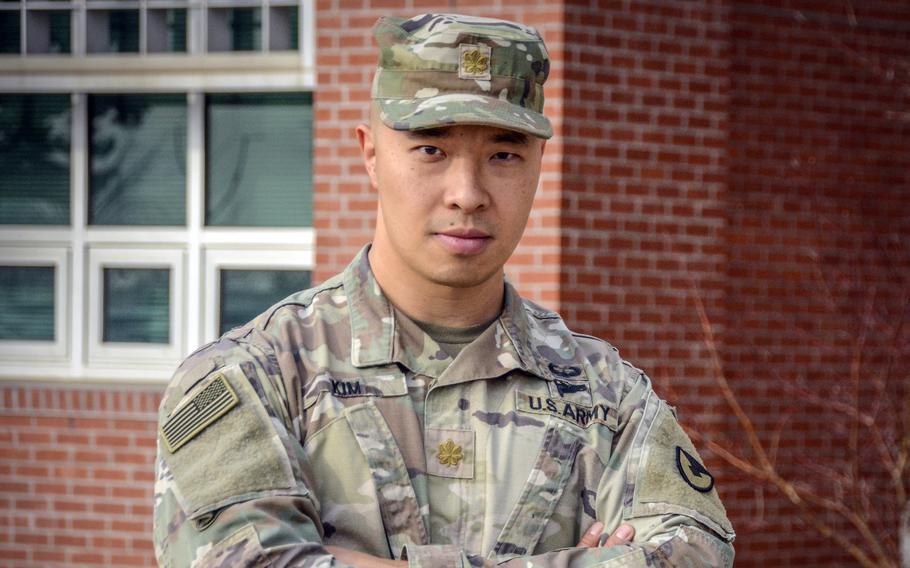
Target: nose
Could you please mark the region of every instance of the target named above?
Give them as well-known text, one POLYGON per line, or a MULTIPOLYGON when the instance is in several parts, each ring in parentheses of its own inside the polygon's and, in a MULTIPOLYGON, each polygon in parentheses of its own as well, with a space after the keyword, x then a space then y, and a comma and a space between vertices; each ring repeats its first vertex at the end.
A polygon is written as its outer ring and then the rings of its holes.
POLYGON ((484 186, 479 167, 468 160, 455 160, 449 170, 446 181, 446 187, 444 198, 446 207, 452 209, 458 209, 465 213, 470 213, 487 208, 490 203, 490 197, 484 186))

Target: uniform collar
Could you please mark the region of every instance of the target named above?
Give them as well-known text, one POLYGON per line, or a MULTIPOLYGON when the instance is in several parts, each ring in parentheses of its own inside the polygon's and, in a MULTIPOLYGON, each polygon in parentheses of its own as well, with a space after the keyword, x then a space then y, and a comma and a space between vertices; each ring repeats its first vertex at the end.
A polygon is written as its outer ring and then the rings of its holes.
POLYGON ((500 376, 517 368, 546 380, 565 378, 584 364, 575 360, 575 343, 558 315, 523 300, 511 284, 505 282, 505 296, 503 310, 498 319, 470 345, 466 347, 455 361, 447 360, 435 342, 412 322, 400 321, 396 311, 383 293, 370 268, 367 245, 362 249, 343 273, 343 284, 348 303, 352 335, 351 358, 353 366, 360 368, 398 363, 412 371, 450 383, 500 376))

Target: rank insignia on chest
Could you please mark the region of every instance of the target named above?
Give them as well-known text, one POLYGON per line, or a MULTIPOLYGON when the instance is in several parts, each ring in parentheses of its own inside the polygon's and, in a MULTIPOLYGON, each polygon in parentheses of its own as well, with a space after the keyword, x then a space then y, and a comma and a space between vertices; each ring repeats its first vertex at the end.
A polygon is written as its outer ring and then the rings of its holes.
POLYGON ((463 458, 463 452, 461 446, 457 445, 450 439, 449 439, 439 445, 437 457, 440 464, 449 467, 456 468, 463 458))
POLYGON ((471 479, 474 475, 474 432, 470 430, 451 429, 430 427, 425 430, 425 445, 427 473, 433 476, 449 478, 471 479))
POLYGON ((192 439, 238 404, 239 398, 223 375, 218 376, 187 401, 174 410, 160 428, 161 437, 169 451, 173 453, 192 439))

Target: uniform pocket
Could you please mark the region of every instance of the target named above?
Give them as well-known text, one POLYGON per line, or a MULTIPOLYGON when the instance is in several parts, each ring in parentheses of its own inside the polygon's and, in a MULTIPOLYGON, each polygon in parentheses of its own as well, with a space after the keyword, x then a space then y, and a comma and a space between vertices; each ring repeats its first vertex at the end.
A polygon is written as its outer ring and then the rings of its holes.
POLYGON ((551 416, 537 459, 519 498, 499 536, 492 552, 499 562, 532 553, 540 539, 546 525, 549 521, 566 485, 574 465, 576 457, 582 445, 578 429, 551 416))

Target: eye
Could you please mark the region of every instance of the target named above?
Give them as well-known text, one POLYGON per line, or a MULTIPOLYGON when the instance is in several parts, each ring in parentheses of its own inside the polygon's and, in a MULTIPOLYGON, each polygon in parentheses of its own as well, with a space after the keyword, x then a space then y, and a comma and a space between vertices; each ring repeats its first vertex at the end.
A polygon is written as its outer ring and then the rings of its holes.
POLYGON ((506 162, 513 162, 521 160, 521 156, 517 154, 509 152, 501 151, 496 153, 491 156, 491 161, 506 162))
POLYGON ((440 148, 430 145, 421 145, 415 149, 419 154, 420 156, 425 157, 432 159, 438 159, 444 156, 443 152, 440 148))

